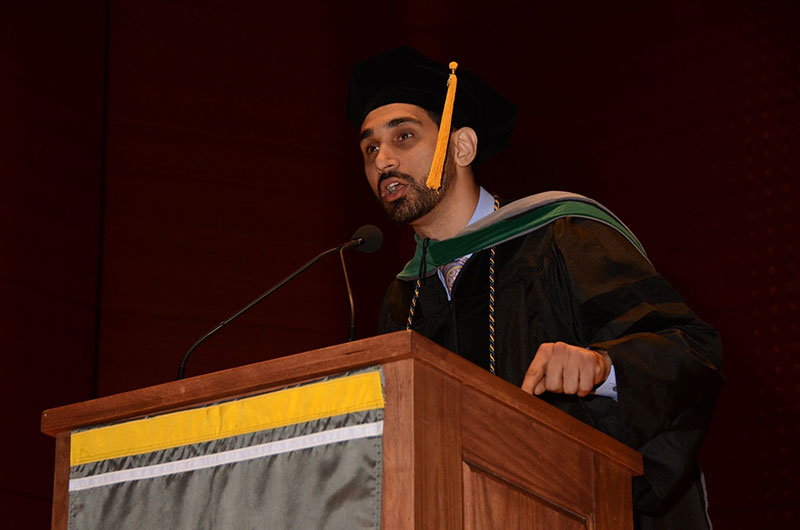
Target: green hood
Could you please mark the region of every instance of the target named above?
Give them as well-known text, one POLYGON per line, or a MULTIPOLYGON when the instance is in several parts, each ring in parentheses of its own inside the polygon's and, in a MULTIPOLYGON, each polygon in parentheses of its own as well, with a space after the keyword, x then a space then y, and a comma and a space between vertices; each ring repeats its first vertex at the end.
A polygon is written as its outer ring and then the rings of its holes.
MULTIPOLYGON (((605 224, 615 229, 628 239, 646 259, 646 254, 641 244, 632 233, 614 214, 599 203, 581 195, 564 192, 551 191, 530 196, 511 203, 490 214, 464 229, 454 237, 444 240, 429 240, 425 257, 427 274, 433 274, 436 268, 462 256, 476 252, 532 232, 558 219, 566 217, 577 217, 591 219, 605 224)), ((396 277, 402 280, 412 280, 418 278, 422 253, 422 239, 415 235, 417 246, 414 256, 396 277)))

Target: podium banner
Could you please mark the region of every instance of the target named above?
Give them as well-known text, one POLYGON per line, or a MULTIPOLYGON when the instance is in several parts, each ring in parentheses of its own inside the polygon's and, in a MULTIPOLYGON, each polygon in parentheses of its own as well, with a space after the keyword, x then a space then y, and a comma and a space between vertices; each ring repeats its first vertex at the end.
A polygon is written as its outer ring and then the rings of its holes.
POLYGON ((381 370, 373 368, 258 395, 126 422, 74 431, 71 435, 68 526, 72 530, 106 528, 121 529, 276 528, 380 528, 381 513, 382 445, 384 399, 381 370))

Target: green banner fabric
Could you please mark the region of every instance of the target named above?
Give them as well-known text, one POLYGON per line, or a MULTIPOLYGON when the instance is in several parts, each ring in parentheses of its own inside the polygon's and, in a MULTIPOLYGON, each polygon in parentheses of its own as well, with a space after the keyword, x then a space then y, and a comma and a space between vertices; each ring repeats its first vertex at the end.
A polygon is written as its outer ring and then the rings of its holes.
POLYGON ((74 433, 69 492, 69 530, 107 529, 122 530, 160 529, 167 530, 226 529, 380 529, 381 513, 383 402, 380 370, 373 369, 275 392, 214 405, 74 433), (140 451, 147 446, 159 447, 151 451, 140 451), (213 431, 234 435, 213 436, 213 431), (175 439, 190 442, 176 445, 175 439))

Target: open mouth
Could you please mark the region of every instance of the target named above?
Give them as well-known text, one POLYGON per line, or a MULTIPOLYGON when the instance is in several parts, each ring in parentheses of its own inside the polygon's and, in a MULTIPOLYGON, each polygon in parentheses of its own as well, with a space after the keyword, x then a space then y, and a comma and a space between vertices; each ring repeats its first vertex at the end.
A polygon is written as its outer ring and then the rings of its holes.
POLYGON ((381 197, 384 201, 391 202, 403 196, 407 187, 407 184, 399 180, 394 180, 388 183, 383 189, 383 194, 382 192, 381 197))

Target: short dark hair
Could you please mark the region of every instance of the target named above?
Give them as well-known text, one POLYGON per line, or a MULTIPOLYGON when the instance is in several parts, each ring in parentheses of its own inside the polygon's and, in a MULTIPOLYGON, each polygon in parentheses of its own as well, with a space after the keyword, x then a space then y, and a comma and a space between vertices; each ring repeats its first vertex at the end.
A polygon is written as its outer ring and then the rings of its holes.
MULTIPOLYGON (((438 128, 441 123, 442 116, 441 112, 437 112, 432 110, 427 109, 423 109, 428 115, 438 128)), ((450 133, 457 129, 461 128, 463 125, 456 124, 456 120, 451 121, 451 128, 450 133)))
POLYGON ((434 123, 436 124, 437 128, 438 128, 441 122, 442 114, 428 109, 423 109, 434 123))

